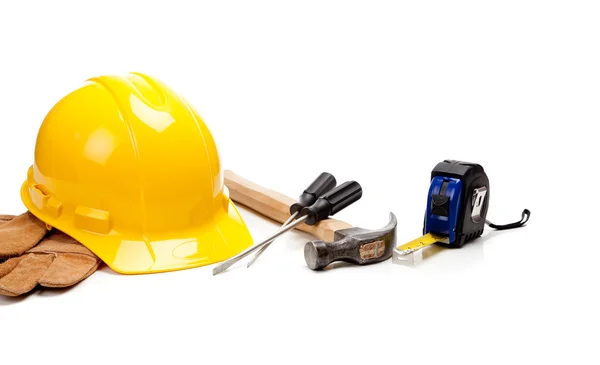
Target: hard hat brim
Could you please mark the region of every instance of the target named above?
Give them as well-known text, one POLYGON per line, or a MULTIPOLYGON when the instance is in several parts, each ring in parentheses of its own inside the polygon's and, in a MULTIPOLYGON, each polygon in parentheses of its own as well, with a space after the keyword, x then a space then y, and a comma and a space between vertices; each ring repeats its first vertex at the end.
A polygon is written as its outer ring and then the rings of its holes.
POLYGON ((151 233, 144 235, 144 239, 131 239, 113 231, 104 235, 83 230, 75 226, 72 219, 62 216, 57 218, 39 209, 33 201, 30 194, 27 181, 21 187, 21 198, 28 210, 38 218, 47 224, 73 237, 93 252, 113 270, 123 274, 138 274, 155 273, 180 270, 204 266, 225 260, 239 253, 253 244, 252 238, 238 210, 230 199, 225 207, 217 213, 210 223, 179 232, 151 233))

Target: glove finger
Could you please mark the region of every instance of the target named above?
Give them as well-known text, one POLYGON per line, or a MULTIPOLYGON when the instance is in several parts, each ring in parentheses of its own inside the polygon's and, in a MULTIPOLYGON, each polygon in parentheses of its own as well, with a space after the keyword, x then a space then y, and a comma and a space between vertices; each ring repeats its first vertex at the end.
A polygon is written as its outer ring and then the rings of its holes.
POLYGON ((0 279, 0 295, 13 296, 18 296, 26 293, 34 289, 37 285, 40 279, 44 274, 54 259, 53 255, 39 254, 29 254, 20 260, 20 261, 12 271, 0 279))
POLYGON ((45 237, 40 243, 28 251, 30 253, 70 253, 86 255, 94 258, 98 257, 75 239, 62 232, 57 230, 54 230, 45 237))
POLYGON ((27 252, 48 253, 55 254, 56 258, 40 280, 42 286, 55 288, 72 286, 83 280, 95 272, 101 262, 99 258, 88 249, 73 238, 58 230, 54 230, 39 244, 27 252))
POLYGON ((47 232, 46 225, 40 220, 28 212, 0 225, 0 259, 20 256, 25 252, 33 247, 41 241, 47 232))
POLYGON ((8 260, 2 263, 0 263, 0 278, 4 277, 6 275, 15 269, 18 264, 25 256, 18 256, 20 257, 15 257, 8 260))
POLYGON ((88 277, 96 271, 100 263, 100 259, 96 257, 92 257, 85 255, 69 253, 59 253, 39 281, 41 286, 53 288, 62 288, 72 286, 78 283, 88 277))
POLYGON ((10 221, 16 217, 17 216, 11 215, 0 215, 0 223, 10 221))
MULTIPOLYGON (((1 226, 5 223, 11 221, 11 220, 16 217, 13 215, 0 215, 0 226, 1 226)), ((2 262, 5 258, 0 257, 0 262, 2 262)))

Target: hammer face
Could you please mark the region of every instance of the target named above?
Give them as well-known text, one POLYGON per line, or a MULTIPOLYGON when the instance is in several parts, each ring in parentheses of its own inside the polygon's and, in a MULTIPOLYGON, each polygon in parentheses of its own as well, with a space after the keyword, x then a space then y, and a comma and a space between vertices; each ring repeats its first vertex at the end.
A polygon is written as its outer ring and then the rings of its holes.
POLYGON ((305 247, 305 257, 308 267, 314 270, 319 270, 336 261, 343 261, 362 265, 375 263, 387 260, 392 256, 393 249, 396 243, 396 231, 397 221, 394 214, 390 212, 390 221, 384 228, 377 230, 368 230, 360 228, 351 228, 342 230, 335 232, 335 241, 331 243, 326 244, 322 241, 312 241, 307 243, 305 247))
POLYGON ((325 267, 331 261, 329 257, 329 252, 327 249, 327 245, 324 241, 318 240, 314 240, 316 241, 311 241, 306 244, 304 250, 305 259, 308 267, 312 270, 319 270, 325 267))

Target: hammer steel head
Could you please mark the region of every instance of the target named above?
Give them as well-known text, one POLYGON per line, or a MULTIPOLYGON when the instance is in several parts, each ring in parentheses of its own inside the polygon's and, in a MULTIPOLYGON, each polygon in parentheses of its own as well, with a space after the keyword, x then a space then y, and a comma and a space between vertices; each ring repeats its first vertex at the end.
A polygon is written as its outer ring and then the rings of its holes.
POLYGON ((359 228, 350 228, 336 231, 334 237, 334 242, 330 243, 326 243, 320 240, 311 241, 306 244, 304 250, 305 259, 309 268, 313 270, 319 270, 324 268, 331 263, 337 261, 343 261, 362 265, 375 263, 387 260, 392 256, 393 249, 396 243, 396 232, 397 220, 394 214, 390 212, 389 223, 384 227, 377 230, 370 230, 359 228))

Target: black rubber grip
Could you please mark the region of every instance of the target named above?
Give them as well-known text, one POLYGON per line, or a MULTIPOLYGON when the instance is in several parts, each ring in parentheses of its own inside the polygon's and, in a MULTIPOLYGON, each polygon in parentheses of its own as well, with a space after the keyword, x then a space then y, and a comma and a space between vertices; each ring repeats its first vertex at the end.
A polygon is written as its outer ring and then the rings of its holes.
POLYGON ((313 205, 319 197, 332 189, 336 186, 336 181, 335 177, 331 174, 326 172, 322 172, 310 185, 303 193, 299 198, 297 202, 290 206, 290 215, 300 211, 304 208, 313 205))
POLYGON ((314 225, 319 221, 327 218, 337 213, 358 200, 362 197, 362 189, 359 183, 352 181, 343 184, 323 195, 312 205, 301 210, 301 216, 307 215, 308 217, 305 222, 308 225, 314 225))

